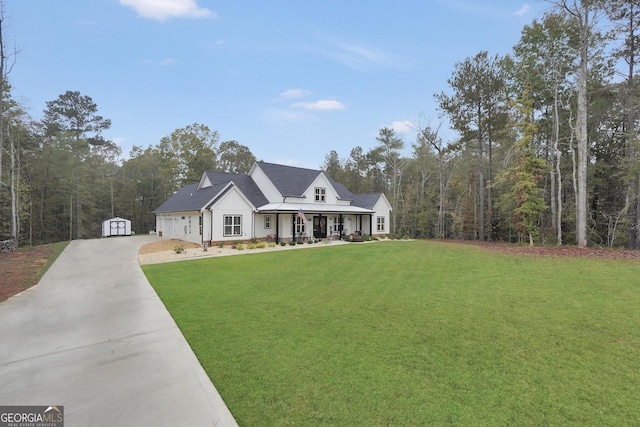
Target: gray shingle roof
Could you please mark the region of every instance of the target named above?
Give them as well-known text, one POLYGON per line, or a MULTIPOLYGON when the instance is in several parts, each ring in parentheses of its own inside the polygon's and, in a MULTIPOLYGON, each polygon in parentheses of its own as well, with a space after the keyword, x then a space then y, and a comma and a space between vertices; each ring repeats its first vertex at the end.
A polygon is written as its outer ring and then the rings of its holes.
POLYGON ((232 181, 249 200, 255 207, 258 207, 268 203, 267 199, 259 188, 250 176, 246 174, 238 174, 219 172, 215 172, 207 171, 206 174, 213 186, 219 183, 228 183, 232 181))
POLYGON ((199 210, 220 191, 224 188, 224 185, 217 185, 197 190, 198 184, 194 183, 183 187, 153 212, 156 213, 173 212, 195 210, 199 210))
POLYGON ((371 193, 365 194, 353 195, 353 200, 352 205, 372 210, 380 198, 383 193, 371 193))
POLYGON ((268 203, 268 201, 253 180, 248 175, 206 171, 205 173, 213 186, 198 189, 198 183, 190 184, 182 188, 153 212, 156 213, 162 213, 183 211, 198 210, 208 206, 210 201, 232 182, 249 200, 256 208, 268 203))
POLYGON ((295 167, 268 163, 260 161, 256 163, 263 171, 283 196, 293 196, 298 197, 302 195, 319 175, 321 171, 295 167))
MULTIPOLYGON (((181 189, 154 211, 154 213, 162 213, 197 210, 209 207, 211 202, 215 202, 214 197, 222 195, 222 191, 231 183, 237 187, 249 200, 256 209, 270 203, 249 175, 209 171, 204 172, 213 186, 198 189, 198 183, 187 185, 181 189)), ((283 196, 301 196, 304 192, 323 171, 281 165, 263 162, 256 162, 283 196)), ((329 180, 342 200, 352 200, 352 206, 372 210, 380 198, 382 193, 376 193, 357 195, 352 194, 348 189, 327 175, 329 180)))

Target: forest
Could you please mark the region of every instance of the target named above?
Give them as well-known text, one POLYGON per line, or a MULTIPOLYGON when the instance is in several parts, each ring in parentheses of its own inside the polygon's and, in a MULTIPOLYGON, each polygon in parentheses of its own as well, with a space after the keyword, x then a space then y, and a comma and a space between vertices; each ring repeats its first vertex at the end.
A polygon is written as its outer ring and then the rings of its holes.
MULTIPOLYGON (((434 118, 415 125, 416 140, 407 142, 391 128, 380 129, 373 148, 352 147, 348 158, 340 158, 334 149, 327 154, 320 168, 355 194, 384 191, 393 207, 391 234, 411 238, 461 239, 535 244, 620 247, 640 249, 640 140, 637 133, 640 98, 635 67, 640 51, 640 7, 635 0, 555 0, 544 15, 524 27, 519 41, 505 57, 484 50, 455 64, 444 92, 432 94, 439 106, 434 118), (446 126, 455 131, 456 139, 444 138, 446 126)), ((101 221, 118 215, 130 219, 135 233, 148 233, 154 229, 153 210, 185 184, 197 181, 204 170, 246 173, 256 159, 249 148, 234 140, 221 141, 218 132, 199 122, 184 126, 149 147, 134 146, 126 157, 115 143, 101 137, 112 121, 101 116, 90 96, 71 90, 46 103, 42 120, 34 121, 11 95, 11 64, 20 57, 5 47, 2 36, 4 17, 0 18, 0 240, 13 240, 24 246, 67 240, 100 237, 101 221)))

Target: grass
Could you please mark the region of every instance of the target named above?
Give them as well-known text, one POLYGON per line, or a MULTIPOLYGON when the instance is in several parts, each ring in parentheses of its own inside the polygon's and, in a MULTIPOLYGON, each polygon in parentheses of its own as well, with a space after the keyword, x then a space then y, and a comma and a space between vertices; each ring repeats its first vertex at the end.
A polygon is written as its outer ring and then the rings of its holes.
POLYGON ((637 261, 517 257, 487 252, 474 247, 433 242, 386 242, 367 245, 350 245, 143 266, 144 271, 183 332, 206 371, 240 425, 459 425, 463 426, 634 425, 640 417, 640 265, 637 261))

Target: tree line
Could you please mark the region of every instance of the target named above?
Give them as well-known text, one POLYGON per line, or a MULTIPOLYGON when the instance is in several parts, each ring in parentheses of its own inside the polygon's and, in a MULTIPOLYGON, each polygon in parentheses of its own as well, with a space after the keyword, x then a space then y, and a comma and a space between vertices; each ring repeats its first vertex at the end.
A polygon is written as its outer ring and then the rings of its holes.
POLYGON ((198 181, 203 170, 221 170, 238 173, 247 172, 256 159, 249 149, 235 141, 221 141, 217 132, 202 124, 195 123, 175 131, 160 140, 159 144, 145 148, 134 146, 126 159, 122 158, 121 149, 114 143, 103 138, 101 133, 111 127, 111 122, 98 114, 97 107, 91 98, 76 91, 68 91, 46 105, 43 119, 38 122, 31 120, 12 100, 5 101, 5 153, 2 185, 10 191, 0 192, 0 239, 16 239, 22 244, 36 244, 101 236, 102 221, 117 216, 131 219, 134 232, 146 233, 155 229, 153 211, 183 185, 198 181))
POLYGON ((366 152, 356 146, 344 160, 333 150, 325 157, 324 168, 336 179, 355 191, 386 191, 394 208, 393 228, 396 234, 425 238, 472 239, 557 244, 597 245, 640 249, 640 145, 637 129, 639 98, 637 68, 640 45, 640 7, 636 1, 552 1, 552 7, 543 16, 523 28, 520 39, 509 55, 502 56, 483 51, 456 64, 444 92, 434 94, 440 119, 416 125, 417 138, 408 145, 390 128, 381 129, 375 147, 366 152), (448 122, 460 138, 445 141, 442 128, 448 122))
MULTIPOLYGON (((342 160, 334 150, 328 153, 321 168, 354 193, 385 192, 393 207, 391 232, 418 238, 474 239, 532 243, 619 246, 640 249, 640 144, 637 133, 639 96, 636 66, 639 47, 640 6, 634 0, 553 0, 547 13, 523 28, 520 39, 509 55, 501 56, 482 51, 455 64, 446 91, 434 94, 440 119, 415 124, 416 139, 407 143, 391 128, 380 129, 374 147, 366 151, 358 145, 342 160), (444 137, 443 126, 450 126, 458 136, 454 139, 444 137)), ((139 233, 154 229, 153 210, 184 184, 197 181, 204 169, 246 173, 256 159, 248 148, 235 141, 221 141, 217 132, 198 122, 176 130, 148 148, 134 146, 125 160, 118 145, 101 137, 112 123, 99 115, 93 99, 72 90, 47 103, 42 121, 32 120, 11 96, 10 75, 11 56, 5 49, 0 18, 0 239, 14 239, 26 244, 100 236, 101 221, 118 215, 132 220, 132 228, 139 233)))

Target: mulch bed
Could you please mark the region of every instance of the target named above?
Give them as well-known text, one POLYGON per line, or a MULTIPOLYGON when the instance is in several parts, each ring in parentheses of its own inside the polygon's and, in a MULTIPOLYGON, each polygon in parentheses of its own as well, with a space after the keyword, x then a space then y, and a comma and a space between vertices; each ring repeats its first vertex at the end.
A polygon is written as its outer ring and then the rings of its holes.
POLYGON ((48 259, 53 253, 55 249, 55 245, 44 245, 34 247, 21 249, 12 253, 6 253, 0 254, 0 302, 34 285, 38 282, 38 276, 43 268, 46 264, 48 259))
POLYGON ((509 244, 497 242, 464 241, 458 240, 441 240, 442 243, 465 244, 472 245, 480 247, 485 250, 494 251, 513 255, 536 256, 559 257, 590 258, 621 259, 640 259, 640 251, 636 250, 628 250, 604 248, 595 247, 581 248, 574 246, 534 246, 509 244))

